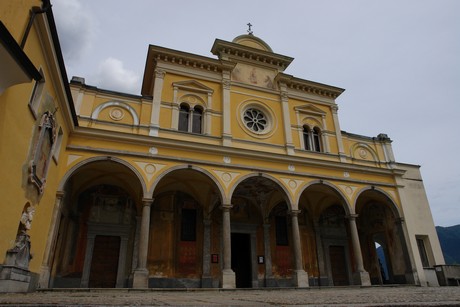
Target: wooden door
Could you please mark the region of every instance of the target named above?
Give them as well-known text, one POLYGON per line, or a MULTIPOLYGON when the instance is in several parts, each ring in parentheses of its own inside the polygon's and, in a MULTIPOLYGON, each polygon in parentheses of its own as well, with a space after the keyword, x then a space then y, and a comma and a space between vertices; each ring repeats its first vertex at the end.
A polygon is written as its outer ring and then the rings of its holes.
POLYGON ((117 279, 119 255, 120 249, 120 237, 116 236, 101 236, 99 235, 95 237, 93 253, 92 257, 89 284, 89 288, 115 288, 117 279))
POLYGON ((346 262, 345 254, 345 250, 344 246, 329 246, 329 253, 331 265, 332 277, 334 286, 340 286, 349 285, 346 262))

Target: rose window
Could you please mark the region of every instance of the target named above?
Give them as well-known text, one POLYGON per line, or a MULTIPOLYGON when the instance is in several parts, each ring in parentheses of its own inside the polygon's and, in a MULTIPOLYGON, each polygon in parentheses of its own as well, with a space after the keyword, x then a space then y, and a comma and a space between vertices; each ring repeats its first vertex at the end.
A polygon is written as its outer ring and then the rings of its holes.
POLYGON ((258 110, 253 108, 249 108, 244 112, 243 119, 246 126, 253 131, 257 133, 260 132, 264 131, 267 127, 268 123, 268 121, 266 117, 262 112, 258 110))

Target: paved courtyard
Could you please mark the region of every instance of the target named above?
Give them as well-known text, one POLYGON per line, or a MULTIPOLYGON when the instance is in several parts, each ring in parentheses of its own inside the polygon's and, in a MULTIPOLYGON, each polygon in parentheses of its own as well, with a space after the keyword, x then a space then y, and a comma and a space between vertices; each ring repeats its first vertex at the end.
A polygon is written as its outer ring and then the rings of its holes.
POLYGON ((196 289, 180 290, 150 289, 146 290, 130 289, 84 289, 66 290, 38 291, 33 293, 19 294, 0 294, 0 306, 99 306, 236 306, 460 306, 460 287, 438 287, 434 288, 406 286, 399 287, 368 287, 364 288, 356 287, 293 289, 281 289, 263 290, 259 289, 237 290, 224 290, 220 289, 208 290, 196 289))

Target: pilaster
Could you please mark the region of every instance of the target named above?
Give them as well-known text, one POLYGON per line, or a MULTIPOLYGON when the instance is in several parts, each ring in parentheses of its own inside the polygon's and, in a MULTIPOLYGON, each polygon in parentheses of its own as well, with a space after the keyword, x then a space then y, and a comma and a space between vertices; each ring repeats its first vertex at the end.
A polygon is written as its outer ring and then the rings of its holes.
POLYGON ((223 140, 223 146, 231 146, 232 142, 231 121, 230 89, 231 87, 230 75, 230 71, 223 71, 223 78, 222 82, 223 94, 223 136, 222 134, 223 140))
POLYGON ((341 162, 346 162, 346 158, 344 150, 343 142, 338 116, 338 106, 336 105, 331 106, 331 107, 333 118, 336 136, 338 149, 341 162))
POLYGON ((50 272, 50 268, 51 264, 49 260, 53 258, 56 242, 57 232, 59 228, 60 220, 59 218, 64 197, 64 192, 59 190, 56 194, 56 197, 54 206, 47 240, 45 248, 43 260, 40 269, 39 288, 49 288, 50 272))
POLYGON ((151 114, 150 127, 149 136, 158 136, 159 126, 160 128, 159 122, 161 107, 161 100, 162 96, 163 84, 165 73, 165 71, 157 68, 155 71, 155 77, 153 93, 152 107, 151 114))
POLYGON ((294 145, 292 139, 291 124, 289 108, 289 104, 288 106, 289 100, 286 84, 280 82, 281 94, 281 100, 283 120, 283 125, 285 137, 285 141, 286 153, 289 155, 294 155, 294 145))

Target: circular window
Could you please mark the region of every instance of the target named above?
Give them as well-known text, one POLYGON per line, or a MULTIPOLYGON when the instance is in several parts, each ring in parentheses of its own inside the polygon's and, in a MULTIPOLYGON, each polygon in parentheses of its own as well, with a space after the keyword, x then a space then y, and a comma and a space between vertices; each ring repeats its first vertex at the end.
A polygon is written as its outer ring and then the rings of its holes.
POLYGON ((268 126, 268 122, 267 118, 264 113, 257 109, 253 108, 250 108, 245 111, 244 110, 243 120, 246 127, 255 132, 258 133, 264 132, 264 131, 268 126))

